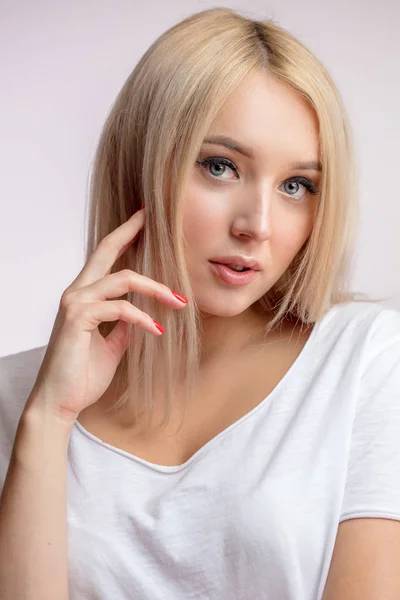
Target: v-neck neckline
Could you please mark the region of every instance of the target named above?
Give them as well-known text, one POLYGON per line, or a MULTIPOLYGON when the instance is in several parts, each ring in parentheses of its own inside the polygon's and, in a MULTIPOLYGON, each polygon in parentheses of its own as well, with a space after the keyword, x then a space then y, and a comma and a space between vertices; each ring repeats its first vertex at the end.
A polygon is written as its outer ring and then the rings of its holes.
POLYGON ((337 305, 333 305, 323 316, 320 321, 316 321, 309 337, 306 341, 301 351, 292 364, 277 384, 266 397, 253 408, 241 417, 222 430, 207 442, 200 448, 186 461, 178 465, 163 465, 151 462, 114 446, 102 440, 98 437, 90 432, 76 419, 74 427, 87 437, 98 444, 131 460, 142 464, 155 471, 166 473, 172 473, 181 471, 187 468, 195 462, 214 444, 233 430, 272 402, 275 397, 286 384, 289 379, 292 378, 305 358, 309 354, 323 323, 337 305))

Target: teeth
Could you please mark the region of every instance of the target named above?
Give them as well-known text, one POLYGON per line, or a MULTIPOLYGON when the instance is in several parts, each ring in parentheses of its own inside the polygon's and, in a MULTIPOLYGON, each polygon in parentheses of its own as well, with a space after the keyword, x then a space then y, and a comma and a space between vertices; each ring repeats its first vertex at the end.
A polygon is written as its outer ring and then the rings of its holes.
POLYGON ((239 266, 235 265, 226 265, 228 266, 232 269, 236 271, 240 271, 238 272, 245 270, 246 267, 239 266))

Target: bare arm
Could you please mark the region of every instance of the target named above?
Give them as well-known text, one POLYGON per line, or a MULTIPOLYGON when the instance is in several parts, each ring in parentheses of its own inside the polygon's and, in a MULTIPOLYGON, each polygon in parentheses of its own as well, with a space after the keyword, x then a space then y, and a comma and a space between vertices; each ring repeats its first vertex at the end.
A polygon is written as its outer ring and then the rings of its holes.
POLYGON ((165 285, 128 269, 114 273, 110 273, 115 262, 130 246, 144 226, 144 211, 139 210, 120 226, 102 239, 78 276, 64 291, 45 355, 34 386, 18 426, 9 467, 0 502, 0 600, 68 600, 68 563, 66 497, 67 454, 69 441, 73 426, 81 411, 98 401, 111 384, 119 364, 129 345, 129 324, 136 324, 153 335, 163 335, 157 324, 149 315, 125 300, 111 300, 131 291, 136 291, 157 299, 174 309, 181 309, 188 301, 165 285), (105 339, 98 330, 99 323, 119 321, 105 339))
POLYGON ((29 409, 27 404, 19 422, 7 475, 0 499, 0 599, 5 600, 68 600, 68 569, 67 548, 66 493, 67 451, 73 424, 56 417, 49 410, 29 409))

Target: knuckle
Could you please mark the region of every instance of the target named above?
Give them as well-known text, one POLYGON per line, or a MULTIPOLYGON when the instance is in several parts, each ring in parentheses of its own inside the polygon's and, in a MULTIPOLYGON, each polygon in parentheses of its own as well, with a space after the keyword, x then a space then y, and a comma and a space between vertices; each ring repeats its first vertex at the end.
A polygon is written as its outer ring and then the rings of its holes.
POLYGON ((171 293, 171 289, 166 285, 156 281, 148 276, 142 275, 132 270, 126 268, 121 271, 124 278, 127 278, 132 284, 136 284, 138 281, 142 281, 148 288, 150 296, 154 297, 158 297, 161 291, 162 295, 171 293))
POLYGON ((156 299, 163 301, 166 297, 171 296, 171 289, 167 286, 164 284, 156 282, 153 288, 153 285, 151 291, 151 296, 156 299))
POLYGON ((103 237, 98 244, 97 249, 103 250, 108 253, 112 251, 117 249, 113 234, 113 232, 110 232, 110 233, 103 237))
POLYGON ((131 310, 132 306, 129 301, 125 300, 119 300, 117 305, 120 311, 124 313, 125 314, 129 311, 131 310))
POLYGON ((109 234, 104 235, 98 244, 98 247, 103 246, 109 246, 112 241, 112 232, 107 233, 109 234))
POLYGON ((64 309, 64 318, 65 322, 70 323, 74 322, 77 320, 79 313, 80 315, 81 310, 80 306, 77 303, 71 302, 65 306, 64 309))
POLYGON ((164 284, 160 284, 162 287, 162 289, 165 293, 170 294, 171 294, 171 288, 164 284))
POLYGON ((129 269, 130 268, 124 268, 121 272, 122 276, 125 278, 133 279, 135 275, 135 273, 134 271, 129 269))
POLYGON ((62 308, 66 308, 72 301, 72 299, 74 292, 68 288, 67 288, 63 293, 60 300, 60 305, 62 308))
POLYGON ((120 311, 121 316, 124 315, 127 319, 128 317, 131 319, 134 317, 135 322, 143 325, 147 325, 151 324, 153 320, 151 318, 148 314, 142 311, 135 306, 127 300, 119 300, 118 303, 118 307, 120 311))
POLYGON ((142 274, 140 274, 128 268, 123 268, 118 274, 123 280, 127 279, 131 286, 134 287, 139 283, 142 282, 147 289, 147 294, 152 297, 157 299, 161 297, 163 298, 167 295, 171 295, 171 289, 170 287, 142 274))
POLYGON ((118 317, 122 317, 120 316, 126 317, 131 311, 131 304, 126 300, 119 300, 113 303, 116 313, 118 313, 118 317))

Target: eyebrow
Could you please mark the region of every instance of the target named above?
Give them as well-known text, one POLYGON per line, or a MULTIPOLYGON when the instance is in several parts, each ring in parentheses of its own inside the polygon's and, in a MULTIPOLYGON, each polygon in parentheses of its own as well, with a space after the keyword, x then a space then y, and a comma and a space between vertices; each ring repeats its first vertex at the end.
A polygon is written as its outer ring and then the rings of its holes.
MULTIPOLYGON (((254 159, 254 155, 253 151, 249 148, 239 144, 234 140, 227 136, 219 135, 217 136, 207 137, 203 140, 203 144, 212 144, 221 145, 240 153, 250 159, 254 159)), ((322 171, 322 165, 320 161, 307 161, 303 162, 293 163, 288 166, 292 169, 307 170, 314 170, 320 172, 322 171)))

